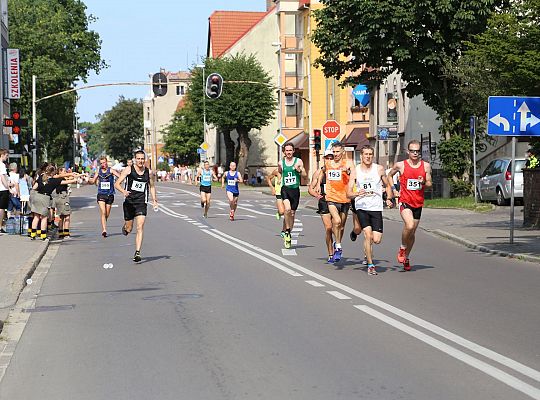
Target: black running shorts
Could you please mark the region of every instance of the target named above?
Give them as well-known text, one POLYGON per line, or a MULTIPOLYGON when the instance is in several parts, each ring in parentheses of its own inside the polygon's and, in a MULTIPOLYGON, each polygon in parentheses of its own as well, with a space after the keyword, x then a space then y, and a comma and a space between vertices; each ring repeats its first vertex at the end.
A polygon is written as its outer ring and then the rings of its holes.
POLYGON ((356 210, 356 214, 359 220, 360 224, 363 229, 369 226, 375 232, 383 233, 383 220, 382 211, 367 211, 359 209, 360 210, 356 210))
POLYGON ((328 201, 329 202, 327 202, 329 206, 331 205, 337 208, 338 212, 340 213, 347 214, 349 210, 350 205, 350 201, 349 203, 340 203, 328 201))
POLYGON ((112 205, 114 202, 114 195, 98 194, 97 197, 97 202, 103 202, 108 205, 112 205))
POLYGON ((0 209, 6 209, 8 208, 9 198, 10 200, 9 190, 3 190, 5 191, 0 191, 0 209))
POLYGON ((284 185, 281 189, 281 193, 282 199, 283 201, 288 200, 289 200, 291 207, 292 210, 297 210, 299 204, 300 196, 300 189, 298 188, 289 188, 285 186, 284 185))
POLYGON ((128 201, 124 201, 123 205, 124 219, 125 221, 129 221, 134 219, 137 216, 146 216, 147 214, 147 204, 145 203, 133 203, 128 201))
POLYGON ((317 213, 321 215, 325 214, 329 214, 329 211, 327 201, 323 199, 325 198, 320 198, 318 201, 318 208, 317 213))
POLYGON ((209 193, 211 193, 211 186, 208 186, 200 185, 200 192, 209 193))
POLYGON ((403 210, 408 209, 410 209, 411 210, 413 215, 413 219, 418 220, 422 219, 421 218, 422 211, 422 207, 420 207, 416 208, 412 207, 406 203, 400 203, 400 214, 403 210))

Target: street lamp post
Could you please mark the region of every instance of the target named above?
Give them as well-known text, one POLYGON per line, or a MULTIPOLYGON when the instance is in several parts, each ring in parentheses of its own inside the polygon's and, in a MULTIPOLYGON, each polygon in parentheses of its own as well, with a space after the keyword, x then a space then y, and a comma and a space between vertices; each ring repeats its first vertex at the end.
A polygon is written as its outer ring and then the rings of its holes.
POLYGON ((32 137, 34 142, 34 146, 32 150, 32 156, 33 170, 36 171, 37 169, 37 148, 38 144, 37 140, 36 115, 36 75, 32 75, 32 137))
MULTIPOLYGON (((201 64, 196 66, 202 70, 202 87, 203 109, 203 139, 207 144, 207 140, 206 119, 206 101, 205 88, 206 84, 205 69, 205 65, 201 64)), ((202 158, 202 153, 201 155, 201 160, 202 158)))

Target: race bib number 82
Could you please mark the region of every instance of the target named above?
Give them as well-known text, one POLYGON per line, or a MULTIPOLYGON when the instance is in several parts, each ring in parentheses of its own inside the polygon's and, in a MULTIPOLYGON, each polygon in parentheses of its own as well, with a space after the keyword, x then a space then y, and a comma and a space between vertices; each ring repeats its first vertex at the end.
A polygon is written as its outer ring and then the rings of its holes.
POLYGON ((145 191, 146 182, 133 181, 131 189, 134 191, 143 192, 145 191))

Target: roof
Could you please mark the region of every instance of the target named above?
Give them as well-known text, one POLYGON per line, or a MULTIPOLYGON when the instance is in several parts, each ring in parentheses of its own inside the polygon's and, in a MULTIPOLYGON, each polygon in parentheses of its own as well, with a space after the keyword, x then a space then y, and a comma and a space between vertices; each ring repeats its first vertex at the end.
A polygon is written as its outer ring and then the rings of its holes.
POLYGON ((214 58, 219 57, 232 45, 261 20, 268 12, 222 11, 214 11, 209 18, 209 50, 211 44, 212 54, 207 55, 214 58))
POLYGON ((358 127, 353 129, 349 135, 344 139, 342 143, 346 145, 355 146, 357 149, 365 145, 369 144, 369 138, 368 140, 369 132, 369 127, 358 127))
POLYGON ((299 3, 299 9, 303 7, 303 6, 307 6, 306 7, 310 5, 310 0, 300 0, 299 3))

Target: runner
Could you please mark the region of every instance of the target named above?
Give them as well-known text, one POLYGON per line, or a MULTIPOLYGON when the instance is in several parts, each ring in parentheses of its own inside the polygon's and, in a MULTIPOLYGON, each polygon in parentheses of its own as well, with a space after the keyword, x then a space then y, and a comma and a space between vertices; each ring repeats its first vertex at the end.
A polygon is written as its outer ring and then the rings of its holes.
POLYGON ((291 247, 291 230, 294 224, 295 214, 299 204, 300 196, 300 180, 301 176, 307 176, 302 160, 294 156, 294 145, 290 143, 284 145, 283 149, 285 156, 278 165, 278 171, 282 176, 282 183, 281 194, 285 210, 285 227, 284 244, 287 249, 291 247))
MULTIPOLYGON (((330 264, 334 262, 333 236, 332 229, 332 221, 325 195, 326 175, 323 167, 313 174, 308 190, 309 194, 318 199, 318 208, 317 212, 321 217, 322 222, 325 229, 325 238, 328 254, 327 264, 328 262, 330 264)), ((331 160, 333 157, 333 151, 329 148, 325 151, 324 156, 325 160, 331 160)))
MULTIPOLYGON (((285 210, 281 194, 282 182, 282 177, 277 168, 270 174, 266 177, 267 185, 272 189, 272 194, 276 199, 276 209, 277 207, 276 218, 278 221, 282 216, 284 216, 285 210), (275 181, 272 183, 272 179, 275 181)), ((283 219, 282 229, 280 234, 283 239, 285 232, 285 219, 283 219)))
POLYGON ((339 142, 333 142, 332 149, 334 160, 325 160, 326 186, 326 198, 332 219, 332 227, 335 240, 334 257, 334 262, 340 262, 342 255, 342 249, 341 242, 345 226, 350 205, 350 199, 347 198, 347 188, 350 180, 354 180, 354 167, 353 162, 344 158, 345 153, 343 148, 343 144, 339 142))
POLYGON ((99 207, 103 238, 107 237, 107 221, 109 217, 114 200, 115 188, 114 189, 115 177, 120 178, 120 173, 116 170, 108 167, 108 162, 107 157, 103 156, 99 158, 100 166, 97 175, 90 177, 88 181, 91 185, 95 184, 98 186, 97 201, 99 207))
POLYGON ((376 269, 373 260, 373 253, 372 249, 373 243, 378 244, 381 242, 383 234, 383 219, 382 215, 383 207, 383 184, 385 185, 387 197, 386 204, 390 209, 392 205, 392 188, 387 179, 384 168, 380 165, 373 163, 374 149, 370 145, 366 145, 361 148, 361 162, 356 167, 355 175, 356 177, 356 190, 354 180, 350 180, 347 193, 348 197, 355 200, 355 209, 364 234, 364 250, 367 261, 367 271, 369 275, 377 275, 376 269))
POLYGON ((222 184, 222 188, 225 188, 225 179, 227 183, 226 188, 226 192, 229 202, 230 208, 230 212, 229 216, 231 221, 234 221, 234 216, 237 206, 239 194, 239 188, 238 184, 244 182, 240 174, 236 169, 236 163, 231 161, 229 171, 222 176, 221 180, 222 184))
POLYGON ((142 150, 135 151, 135 162, 133 166, 125 168, 114 185, 115 189, 124 194, 125 198, 123 205, 124 217, 125 222, 122 228, 122 233, 127 236, 133 230, 133 221, 135 220, 137 229, 136 238, 136 247, 133 262, 141 262, 141 250, 143 239, 143 232, 147 210, 148 194, 151 193, 154 210, 157 210, 158 206, 155 183, 155 175, 145 166, 146 158, 146 153, 142 150), (122 184, 125 179, 127 183, 127 190, 122 187, 122 184))
POLYGON ((432 186, 431 167, 429 163, 425 162, 421 159, 421 147, 420 142, 416 140, 411 140, 408 145, 408 159, 395 163, 388 175, 388 180, 392 183, 392 178, 396 173, 400 172, 400 212, 404 225, 402 233, 402 243, 399 249, 397 257, 398 262, 402 263, 405 271, 410 271, 411 268, 409 256, 415 241, 415 233, 418 227, 422 213, 422 209, 424 202, 424 189, 432 186))
POLYGON ((210 205, 211 193, 211 187, 212 181, 217 181, 217 178, 214 172, 210 169, 209 162, 205 161, 203 164, 203 168, 198 167, 195 181, 199 182, 200 186, 201 208, 203 208, 203 215, 206 219, 210 205))

